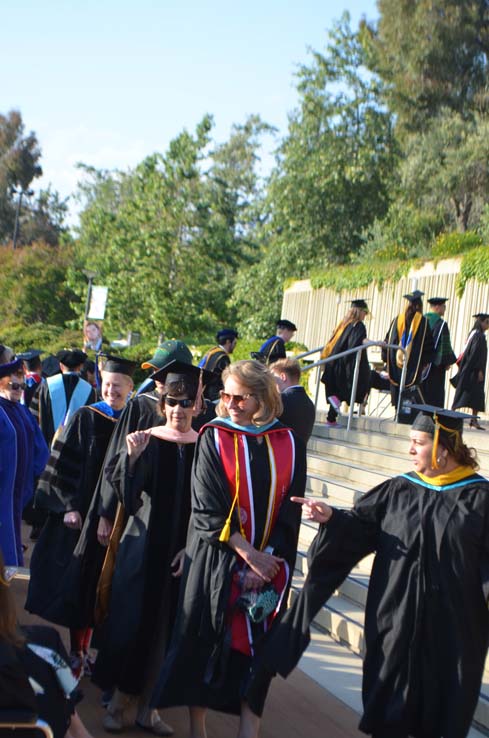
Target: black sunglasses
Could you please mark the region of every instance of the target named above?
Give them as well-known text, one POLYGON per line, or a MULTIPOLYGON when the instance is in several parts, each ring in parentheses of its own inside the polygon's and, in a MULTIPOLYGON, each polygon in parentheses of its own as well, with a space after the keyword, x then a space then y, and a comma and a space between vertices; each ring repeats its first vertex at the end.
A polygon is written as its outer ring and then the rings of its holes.
POLYGON ((179 399, 167 396, 165 396, 164 399, 165 404, 169 405, 170 407, 174 407, 178 405, 183 408, 186 409, 193 407, 195 403, 194 399, 187 398, 183 399, 179 399))
POLYGON ((24 390, 27 386, 25 382, 20 383, 13 381, 9 381, 8 386, 13 390, 24 390))

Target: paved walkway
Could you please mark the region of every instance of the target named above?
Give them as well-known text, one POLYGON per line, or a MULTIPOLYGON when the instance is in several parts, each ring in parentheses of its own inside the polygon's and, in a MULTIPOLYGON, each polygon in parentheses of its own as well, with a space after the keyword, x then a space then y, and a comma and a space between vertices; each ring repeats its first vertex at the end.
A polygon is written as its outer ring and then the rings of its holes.
MULTIPOLYGON (((298 669, 285 681, 279 678, 275 679, 271 688, 262 724, 260 738, 359 738, 363 735, 357 730, 358 714, 344 703, 336 698, 298 669)), ((104 711, 100 704, 100 691, 85 678, 81 685, 86 697, 79 706, 79 712, 87 727, 95 738, 105 738, 109 735, 101 727, 104 711)), ((233 738, 237 731, 237 719, 223 714, 210 712, 208 719, 208 738, 233 738)), ((187 711, 183 708, 174 708, 164 712, 165 720, 174 727, 176 738, 186 738, 188 734, 187 711)), ((26 581, 14 580, 13 587, 21 623, 44 622, 24 612, 23 607, 25 599, 26 581)), ((130 738, 147 734, 138 728, 125 730, 124 735, 130 738)), ((66 629, 60 628, 64 640, 69 636, 66 629)))

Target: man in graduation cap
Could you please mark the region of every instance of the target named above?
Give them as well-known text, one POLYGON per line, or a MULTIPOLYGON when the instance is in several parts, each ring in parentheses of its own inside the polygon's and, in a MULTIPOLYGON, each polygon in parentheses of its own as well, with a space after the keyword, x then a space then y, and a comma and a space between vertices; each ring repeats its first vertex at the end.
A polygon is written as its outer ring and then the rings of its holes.
MULTIPOLYGON (((91 635, 90 623, 94 589, 93 580, 85 580, 86 598, 80 607, 76 596, 77 605, 73 606, 73 594, 70 590, 73 553, 79 541, 81 529, 91 503, 111 436, 133 388, 133 374, 137 363, 115 356, 104 356, 102 370, 102 401, 76 409, 54 442, 48 463, 39 481, 35 497, 35 507, 46 511, 48 516, 32 555, 30 582, 26 608, 48 620, 71 628, 72 667, 80 674, 86 661, 91 635)), ((100 546, 88 548, 84 563, 85 570, 92 578, 100 569, 105 550, 100 546)))
POLYGON ((251 357, 260 360, 264 363, 269 365, 281 358, 286 358, 285 344, 291 340, 297 330, 297 328, 294 323, 286 319, 279 319, 276 324, 276 333, 264 342, 257 353, 251 357))
POLYGON ((219 394, 223 386, 221 379, 222 372, 231 362, 230 356, 233 352, 237 342, 238 334, 234 329, 225 328, 216 333, 216 343, 218 344, 205 354, 198 366, 206 369, 216 375, 206 386, 205 391, 205 398, 216 403, 219 399, 219 394))
POLYGON ((399 389, 404 363, 407 362, 405 378, 405 390, 419 393, 419 385, 421 381, 423 369, 432 361, 433 353, 433 338, 428 321, 423 315, 423 308, 422 297, 424 293, 415 289, 412 293, 404 295, 407 305, 404 311, 394 318, 385 339, 386 344, 400 345, 404 351, 393 348, 385 348, 382 352, 382 357, 385 362, 391 386, 391 398, 393 406, 397 406, 399 397, 399 389))
POLYGON ((81 378, 80 373, 87 356, 84 352, 78 349, 64 349, 55 354, 60 364, 61 373, 50 377, 45 382, 38 385, 33 397, 29 408, 37 421, 48 445, 50 446, 57 430, 61 428, 69 417, 81 406, 91 404, 96 401, 96 393, 90 384, 81 378))
POLYGON ((448 298, 443 297, 432 297, 427 300, 430 308, 425 317, 428 321, 433 337, 434 348, 432 361, 428 364, 423 373, 422 378, 421 390, 426 403, 439 407, 445 407, 445 394, 446 372, 457 359, 451 345, 449 328, 444 317, 448 298))
POLYGON ((27 351, 17 354, 18 358, 22 359, 24 367, 24 379, 26 386, 23 393, 22 403, 27 407, 29 407, 33 396, 39 384, 43 381, 42 372, 42 366, 40 356, 43 352, 36 349, 28 349, 27 351))
POLYGON ((288 676, 310 641, 310 626, 314 616, 364 555, 375 554, 369 583, 365 622, 365 650, 362 693, 364 710, 359 729, 375 738, 464 738, 468 733, 479 696, 489 638, 489 481, 479 474, 475 451, 464 444, 462 434, 463 421, 471 416, 421 404, 410 434, 409 454, 414 470, 383 482, 361 497, 350 511, 333 508, 316 498, 294 498, 302 506, 306 519, 320 523, 318 533, 308 553, 308 574, 302 591, 267 642, 263 669, 288 676))

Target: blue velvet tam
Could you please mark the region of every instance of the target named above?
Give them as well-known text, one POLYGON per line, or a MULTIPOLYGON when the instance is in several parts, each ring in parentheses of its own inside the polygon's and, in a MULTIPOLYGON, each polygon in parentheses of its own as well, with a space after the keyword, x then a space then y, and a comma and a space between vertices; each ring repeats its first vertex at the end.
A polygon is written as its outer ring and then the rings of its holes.
POLYGON ((22 368, 22 359, 16 356, 13 360, 4 364, 0 364, 0 378, 11 375, 11 374, 16 372, 22 368))

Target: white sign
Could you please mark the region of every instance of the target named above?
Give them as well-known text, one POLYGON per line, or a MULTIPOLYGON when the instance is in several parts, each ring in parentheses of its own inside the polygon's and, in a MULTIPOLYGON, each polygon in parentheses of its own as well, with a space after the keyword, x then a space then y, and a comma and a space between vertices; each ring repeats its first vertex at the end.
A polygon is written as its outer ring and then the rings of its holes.
POLYGON ((89 319, 100 320, 104 320, 108 291, 108 287, 102 286, 92 286, 91 290, 89 311, 87 316, 89 319))

